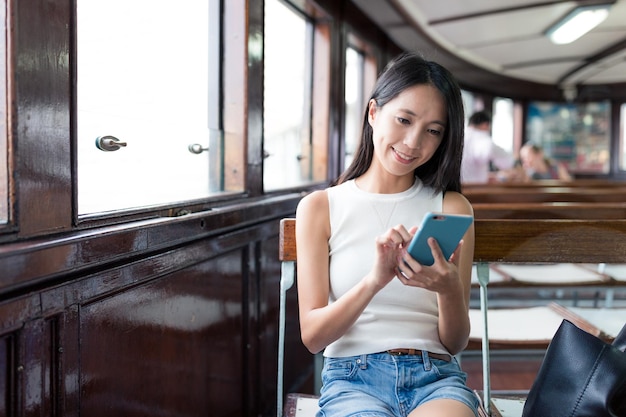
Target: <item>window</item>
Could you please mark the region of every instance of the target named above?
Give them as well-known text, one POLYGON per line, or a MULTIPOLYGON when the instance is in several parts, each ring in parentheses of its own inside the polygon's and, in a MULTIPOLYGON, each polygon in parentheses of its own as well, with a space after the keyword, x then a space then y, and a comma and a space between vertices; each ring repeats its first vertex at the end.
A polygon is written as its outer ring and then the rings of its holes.
POLYGON ((499 97, 494 99, 493 108, 494 109, 492 119, 492 136, 494 143, 511 153, 513 153, 514 143, 514 105, 513 100, 506 98, 501 98, 499 97))
POLYGON ((344 105, 344 129, 342 149, 343 153, 343 159, 340 171, 345 170, 353 160, 354 154, 361 138, 361 132, 365 108, 367 107, 367 100, 370 96, 378 76, 377 60, 377 49, 370 43, 350 30, 347 34, 348 44, 345 54, 344 105))
POLYGON ((477 98, 470 92, 465 90, 461 90, 462 102, 463 102, 464 110, 465 125, 467 126, 470 118, 472 114, 476 112, 484 109, 484 104, 481 100, 477 98))
POLYGON ((138 207, 143 207, 204 198, 223 190, 222 156, 223 151, 219 120, 219 61, 219 0, 190 0, 173 6, 169 0, 77 0, 76 89, 77 196, 79 215, 138 207))
POLYGON ((570 104, 543 102, 531 102, 529 105, 526 126, 526 135, 528 140, 542 147, 548 157, 566 163, 570 172, 582 174, 608 174, 610 169, 610 105, 608 101, 601 102, 580 104, 570 104))
POLYGON ((626 171, 626 104, 622 104, 620 111, 620 123, 619 146, 619 167, 620 171, 626 171))
POLYGON ((351 47, 346 48, 345 89, 345 113, 344 136, 344 167, 348 167, 352 161, 355 151, 360 139, 360 133, 363 117, 364 98, 363 85, 364 58, 362 53, 351 47))
POLYGON ((310 22, 278 0, 267 0, 265 4, 264 81, 264 164, 263 179, 264 189, 268 191, 296 186, 313 181, 313 162, 311 122, 312 114, 312 88, 313 28, 310 22))
MULTIPOLYGON (((8 118, 7 107, 7 75, 6 71, 7 65, 7 61, 6 36, 7 30, 2 30, 0 37, 1 40, 0 45, 0 97, 4 98, 0 103, 0 224, 6 224, 9 219, 9 164, 8 129, 7 122, 8 118)), ((7 24, 6 7, 0 8, 0 21, 5 22, 5 29, 7 24)))

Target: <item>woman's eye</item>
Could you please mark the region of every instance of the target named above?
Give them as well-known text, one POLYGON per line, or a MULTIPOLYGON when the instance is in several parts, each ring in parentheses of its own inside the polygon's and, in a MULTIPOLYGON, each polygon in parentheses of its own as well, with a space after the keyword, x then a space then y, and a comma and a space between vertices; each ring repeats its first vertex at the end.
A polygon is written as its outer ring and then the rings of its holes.
POLYGON ((439 136, 441 135, 441 132, 438 130, 434 129, 429 129, 428 132, 434 135, 439 136))
POLYGON ((400 122, 398 123, 405 124, 410 124, 410 121, 407 119, 400 117, 399 117, 396 119, 400 122))

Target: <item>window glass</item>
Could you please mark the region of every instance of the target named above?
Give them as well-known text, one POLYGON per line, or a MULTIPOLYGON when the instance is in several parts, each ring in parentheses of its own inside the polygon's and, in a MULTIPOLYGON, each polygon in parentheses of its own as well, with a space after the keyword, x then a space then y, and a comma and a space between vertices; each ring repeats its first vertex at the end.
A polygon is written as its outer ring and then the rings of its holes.
POLYGON ((467 126, 470 118, 472 114, 483 109, 484 107, 483 102, 475 98, 471 92, 465 90, 461 90, 462 102, 463 102, 464 110, 465 125, 467 126))
MULTIPOLYGON (((8 222, 9 216, 9 182, 8 161, 9 157, 8 152, 7 106, 6 73, 7 62, 6 39, 6 31, 2 31, 0 38, 1 39, 0 46, 0 97, 4 98, 0 103, 0 224, 4 224, 8 222)), ((0 20, 6 23, 6 6, 0 9, 0 20)))
MULTIPOLYGON (((0 133, 0 224, 4 224, 8 222, 8 201, 9 195, 8 190, 9 184, 8 177, 8 157, 6 127, 5 123, 0 123, 0 129, 3 129, 0 133)), ((0 116, 3 120, 6 120, 6 114, 0 111, 0 116)))
POLYGON ((217 120, 218 100, 210 91, 219 78, 216 74, 219 65, 213 57, 220 41, 213 31, 219 30, 217 1, 189 0, 172 5, 170 0, 77 0, 76 129, 78 180, 77 198, 79 214, 83 214, 163 204, 206 197, 220 191, 221 165, 221 136, 217 126, 209 122, 217 120))
POLYGON ((511 153, 513 153, 514 137, 514 105, 513 100, 506 98, 495 98, 493 105, 492 128, 492 136, 494 143, 511 153))
POLYGON ((358 144, 360 140, 364 101, 363 83, 364 77, 364 55, 350 46, 346 50, 345 86, 345 102, 344 155, 344 167, 348 167, 352 161, 358 144))
POLYGON ((555 160, 565 163, 570 172, 584 174, 608 174, 610 167, 610 105, 608 101, 601 102, 578 104, 571 103, 531 102, 529 105, 526 126, 526 135, 528 140, 542 147, 546 155, 555 160))
POLYGON ((312 181, 311 112, 311 62, 312 58, 311 25, 300 15, 277 0, 267 0, 265 4, 264 81, 264 190, 273 190, 301 185, 312 181))
POLYGON ((622 171, 626 171, 626 104, 622 104, 620 114, 620 124, 621 128, 620 131, 620 135, 619 150, 620 148, 619 157, 619 169, 622 171))

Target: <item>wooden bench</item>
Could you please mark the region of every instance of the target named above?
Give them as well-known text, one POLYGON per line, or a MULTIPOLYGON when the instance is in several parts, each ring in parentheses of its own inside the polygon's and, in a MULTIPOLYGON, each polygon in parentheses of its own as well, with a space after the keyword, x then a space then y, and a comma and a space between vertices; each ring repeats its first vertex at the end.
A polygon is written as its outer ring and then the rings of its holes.
POLYGON ((464 183, 462 186, 463 190, 473 190, 497 188, 502 188, 502 187, 515 189, 532 188, 567 187, 574 188, 578 187, 589 188, 601 188, 626 187, 626 181, 615 180, 600 178, 585 178, 568 181, 554 179, 538 180, 526 182, 519 182, 513 181, 509 182, 481 183, 464 183))
MULTIPOLYGON (((626 259, 626 220, 601 220, 525 219, 475 219, 476 239, 474 261, 486 272, 490 263, 584 263, 594 264, 609 263, 617 264, 624 263, 626 259)), ((489 343, 482 343, 483 357, 486 404, 490 404, 489 361, 489 343)), ((481 284, 481 308, 486 317, 489 310, 485 299, 488 282, 481 284)), ((489 339, 488 333, 485 329, 485 338, 489 339)))
POLYGON ((563 263, 624 263, 626 259, 626 220, 521 219, 482 219, 476 218, 475 223, 476 236, 474 262, 563 263))
POLYGON ((475 189, 468 188, 462 192, 472 204, 485 203, 530 203, 553 202, 626 202, 626 187, 620 187, 601 188, 585 187, 545 187, 515 188, 499 186, 487 187, 489 188, 475 189))
MULTIPOLYGON (((622 202, 609 203, 599 202, 558 202, 530 203, 523 202, 519 203, 479 203, 473 204, 475 219, 559 219, 582 220, 617 220, 626 219, 626 203, 622 202)), ((572 279, 570 283, 566 280, 556 280, 548 279, 542 282, 543 277, 552 273, 555 266, 542 268, 547 274, 535 274, 536 280, 529 280, 519 279, 513 274, 504 274, 506 278, 493 283, 495 287, 515 287, 548 285, 566 287, 572 286, 579 287, 587 285, 591 291, 594 287, 600 287, 596 297, 603 291, 606 295, 606 302, 610 303, 614 293, 612 286, 622 286, 626 285, 626 279, 616 280, 609 274, 604 275, 598 274, 597 278, 589 280, 587 284, 576 279, 572 279)), ((491 268, 497 278, 502 276, 501 271, 497 271, 498 265, 492 262, 491 268)), ((601 273, 605 271, 599 271, 604 263, 599 265, 586 265, 591 268, 601 273)), ((520 271, 525 268, 533 270, 533 267, 517 267, 520 271)), ((571 272, 557 271, 571 276, 571 272)))
POLYGON ((598 219, 613 220, 626 219, 626 202, 520 202, 518 203, 477 203, 473 204, 474 214, 475 218, 480 219, 598 219))

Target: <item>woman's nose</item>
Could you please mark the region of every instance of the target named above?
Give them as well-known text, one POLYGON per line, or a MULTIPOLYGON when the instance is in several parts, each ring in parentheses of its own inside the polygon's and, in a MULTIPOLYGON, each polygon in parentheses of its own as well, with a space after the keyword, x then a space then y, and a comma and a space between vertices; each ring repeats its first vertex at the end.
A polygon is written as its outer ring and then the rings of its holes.
POLYGON ((403 141, 405 145, 413 149, 419 149, 421 145, 422 141, 422 140, 419 134, 414 133, 410 133, 405 136, 404 141, 403 141))

